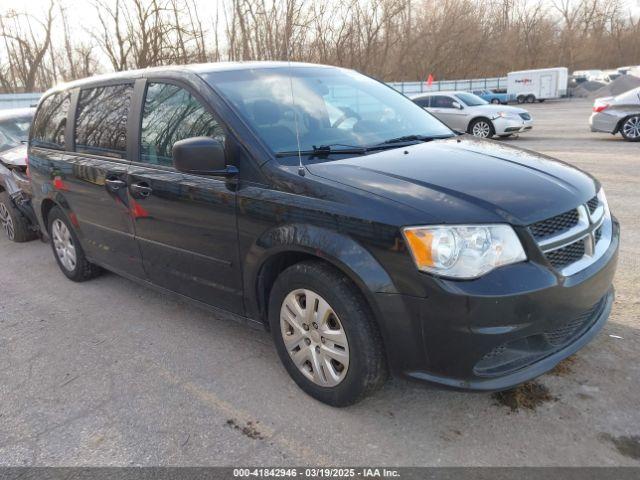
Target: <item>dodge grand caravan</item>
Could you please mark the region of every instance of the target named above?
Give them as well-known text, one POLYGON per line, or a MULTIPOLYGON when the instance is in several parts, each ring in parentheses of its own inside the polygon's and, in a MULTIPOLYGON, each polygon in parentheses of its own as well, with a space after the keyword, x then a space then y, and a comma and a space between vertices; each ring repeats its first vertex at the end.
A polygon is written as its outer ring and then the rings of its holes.
POLYGON ((288 373, 307 394, 336 407, 354 403, 382 384, 388 373, 462 389, 492 391, 509 388, 544 373, 589 342, 605 324, 613 302, 612 282, 617 260, 619 229, 599 182, 584 172, 543 155, 455 133, 405 97, 381 83, 350 70, 316 65, 279 63, 201 64, 121 73, 73 82, 47 92, 40 101, 29 141, 29 160, 37 215, 62 272, 73 281, 86 281, 105 269, 270 330, 279 355, 288 373))

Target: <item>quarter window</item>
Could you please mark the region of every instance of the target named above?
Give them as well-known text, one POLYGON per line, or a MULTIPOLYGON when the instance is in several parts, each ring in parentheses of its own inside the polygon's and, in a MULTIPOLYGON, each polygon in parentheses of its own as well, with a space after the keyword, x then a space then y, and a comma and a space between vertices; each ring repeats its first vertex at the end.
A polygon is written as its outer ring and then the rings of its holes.
POLYGON ((123 84, 82 90, 79 97, 76 119, 75 141, 77 151, 120 158, 125 157, 127 144, 127 123, 133 89, 133 84, 123 84))
POLYGON ((140 161, 156 165, 172 166, 172 148, 174 143, 185 138, 204 136, 211 137, 224 143, 225 135, 222 127, 213 115, 193 96, 186 90, 175 85, 163 83, 150 83, 147 90, 144 106, 141 128, 141 156, 140 161))
POLYGON ((33 126, 32 143, 35 146, 61 150, 65 148, 65 135, 67 116, 70 104, 70 92, 62 92, 46 97, 38 110, 33 126))

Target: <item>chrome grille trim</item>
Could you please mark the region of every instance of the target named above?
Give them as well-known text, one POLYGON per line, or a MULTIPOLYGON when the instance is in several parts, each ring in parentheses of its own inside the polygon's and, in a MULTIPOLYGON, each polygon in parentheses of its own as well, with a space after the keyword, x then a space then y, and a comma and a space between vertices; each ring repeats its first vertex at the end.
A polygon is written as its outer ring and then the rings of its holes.
POLYGON ((593 198, 586 204, 576 207, 579 219, 575 226, 558 234, 536 241, 541 250, 545 254, 564 248, 577 242, 584 242, 584 255, 580 259, 561 268, 555 268, 564 276, 570 276, 588 267, 602 257, 609 247, 612 237, 612 223, 609 209, 603 196, 598 192, 598 203, 591 213, 591 207, 593 207, 593 198))

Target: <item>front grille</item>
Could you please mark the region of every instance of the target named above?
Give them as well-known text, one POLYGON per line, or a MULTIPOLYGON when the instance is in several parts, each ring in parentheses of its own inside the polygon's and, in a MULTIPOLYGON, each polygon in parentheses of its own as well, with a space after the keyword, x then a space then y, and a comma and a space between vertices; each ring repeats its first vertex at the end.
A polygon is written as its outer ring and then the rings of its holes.
POLYGON ((543 335, 547 342, 554 347, 559 347, 568 343, 576 337, 589 325, 595 320, 595 315, 602 304, 602 301, 595 305, 595 306, 583 313, 570 320, 561 326, 552 330, 545 331, 543 335))
POLYGON ((587 206, 589 210, 589 213, 592 214, 594 213, 599 204, 599 200, 598 200, 597 196, 595 196, 587 202, 587 206))
POLYGON ((482 360, 487 361, 491 360, 495 358, 499 357, 505 353, 507 347, 506 344, 504 344, 497 347, 496 347, 492 350, 486 354, 484 356, 482 360))
POLYGON ((530 120, 531 118, 530 114, 528 113, 520 113, 519 116, 524 120, 530 120))
POLYGON ((535 223, 529 226, 529 229, 535 238, 539 240, 558 234, 571 228, 578 224, 579 218, 577 210, 574 209, 551 218, 535 223))
POLYGON ((550 263, 557 268, 562 268, 581 259, 585 253, 585 248, 584 239, 555 250, 547 252, 545 254, 550 263))

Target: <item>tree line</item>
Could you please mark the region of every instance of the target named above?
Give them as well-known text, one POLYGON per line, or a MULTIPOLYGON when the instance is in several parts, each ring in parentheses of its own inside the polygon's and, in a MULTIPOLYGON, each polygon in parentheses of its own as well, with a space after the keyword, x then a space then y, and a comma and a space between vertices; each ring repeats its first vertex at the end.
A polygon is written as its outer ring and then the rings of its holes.
POLYGON ((95 16, 81 25, 65 0, 51 0, 45 9, 37 11, 14 8, 0 11, 0 92, 42 91, 57 83, 106 72, 173 64, 219 61, 256 60, 290 60, 337 65, 351 68, 387 81, 423 80, 431 73, 437 79, 478 78, 503 75, 513 70, 564 65, 570 69, 607 68, 640 63, 640 19, 632 13, 626 0, 232 0, 90 0, 95 16))

